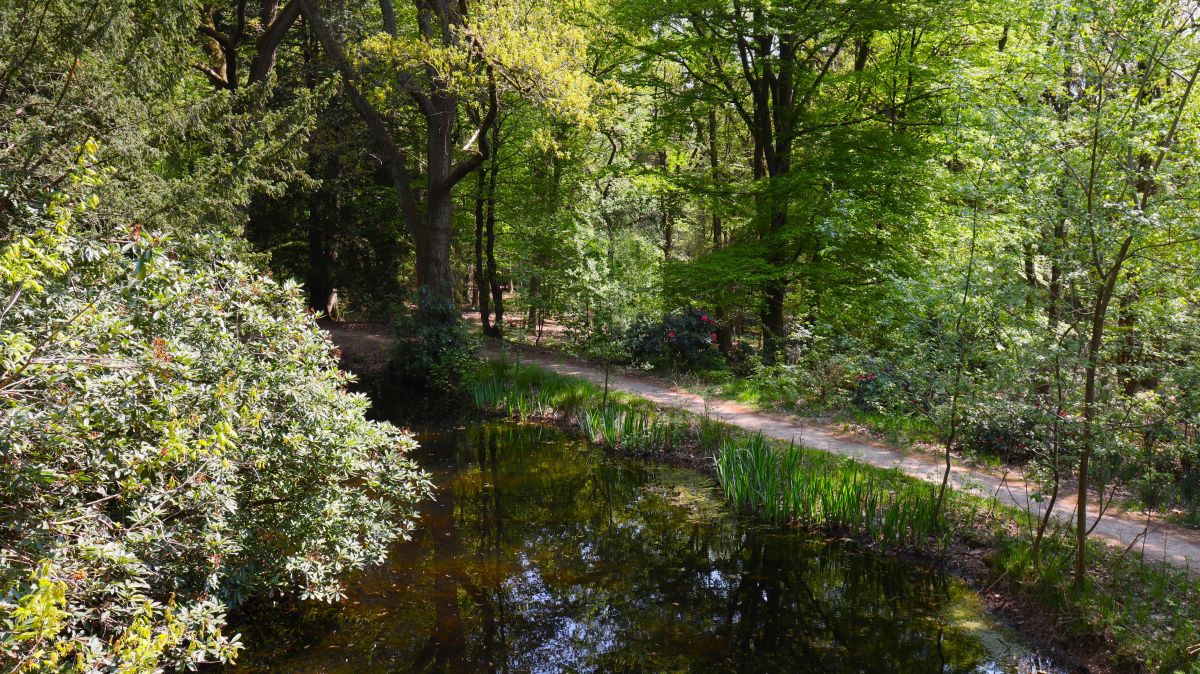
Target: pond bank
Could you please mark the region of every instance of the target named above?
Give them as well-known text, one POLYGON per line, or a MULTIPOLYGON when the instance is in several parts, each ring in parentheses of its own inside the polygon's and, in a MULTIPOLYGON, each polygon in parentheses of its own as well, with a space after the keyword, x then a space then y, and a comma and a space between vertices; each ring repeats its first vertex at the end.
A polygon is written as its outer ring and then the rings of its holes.
POLYGON ((422 445, 415 456, 438 486, 435 500, 425 503, 412 541, 396 544, 385 562, 348 580, 345 602, 336 606, 311 603, 266 611, 244 629, 251 648, 233 671, 245 674, 285 671, 328 674, 397 671, 657 672, 678 671, 737 672, 823 671, 832 673, 937 671, 958 674, 1068 674, 1059 661, 991 616, 970 587, 932 565, 907 562, 840 538, 768 526, 734 515, 710 479, 692 470, 617 455, 546 424, 481 419, 473 414, 414 426, 422 445))
MULTIPOLYGON (((659 405, 702 415, 708 414, 728 424, 775 439, 849 457, 880 468, 894 468, 922 480, 940 483, 944 466, 925 454, 910 452, 784 416, 762 412, 732 401, 707 398, 645 378, 614 372, 609 375, 609 387, 650 400, 659 405)), ((1137 546, 1146 560, 1160 560, 1200 575, 1200 533, 1157 521, 1122 513, 1108 512, 1096 523, 1100 510, 1089 506, 1089 521, 1095 525, 1091 536, 1121 550, 1137 546)), ((341 350, 346 369, 365 374, 382 374, 392 339, 385 326, 365 324, 328 324, 323 324, 341 350)), ((1036 487, 1018 478, 1000 477, 955 464, 951 473, 951 483, 956 489, 999 500, 1002 504, 1039 514, 1044 512, 1042 503, 1035 499, 1036 487)), ((602 369, 560 353, 542 349, 527 349, 489 341, 483 353, 493 359, 502 357, 603 386, 605 375, 602 369)), ((1064 523, 1074 522, 1076 502, 1072 494, 1060 494, 1052 515, 1064 523)))
MULTIPOLYGON (((1024 629, 1060 646, 1090 671, 1156 671, 1145 667, 1147 657, 1162 657, 1163 652, 1179 652, 1195 640, 1195 625, 1186 603, 1196 594, 1191 582, 1099 549, 1095 555, 1096 588, 1080 599, 1062 595, 1064 585, 1042 582, 1031 584, 1013 572, 1012 557, 1023 555, 1021 525, 1014 515, 999 516, 1003 531, 980 532, 969 545, 954 546, 950 561, 957 571, 980 588, 979 594, 1024 629), (1136 589, 1129 593, 1117 589, 1123 584, 1132 583, 1136 589), (1173 634, 1177 640, 1174 646, 1169 645, 1173 634)), ((522 353, 507 358, 592 382, 603 381, 603 372, 555 355, 522 353)), ((361 329, 349 339, 337 333, 342 349, 378 348, 380 335, 365 340, 361 329)), ((653 401, 664 407, 683 409, 697 397, 667 389, 667 402, 653 401)), ((654 384, 635 379, 630 387, 632 396, 653 400, 644 387, 654 384)), ((615 376, 610 380, 613 390, 627 390, 622 377, 615 376)), ((793 438, 767 433, 762 425, 749 429, 786 440, 793 438)), ((810 446, 811 436, 796 438, 810 446)), ((787 423, 762 414, 772 423, 787 423)))

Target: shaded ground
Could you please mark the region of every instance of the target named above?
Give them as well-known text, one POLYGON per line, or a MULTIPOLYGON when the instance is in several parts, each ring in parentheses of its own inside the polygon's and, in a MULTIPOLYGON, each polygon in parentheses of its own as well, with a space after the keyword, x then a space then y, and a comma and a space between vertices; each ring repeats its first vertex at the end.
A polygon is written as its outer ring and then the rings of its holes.
MULTIPOLYGON (((940 482, 944 466, 927 454, 908 452, 800 419, 762 412, 733 401, 706 398, 648 378, 612 373, 608 381, 611 388, 643 397, 663 406, 711 417, 766 436, 849 457, 883 468, 896 468, 909 475, 931 482, 940 482)), ((1141 549, 1147 561, 1160 560, 1200 574, 1200 534, 1134 514, 1109 512, 1096 524, 1099 510, 1088 508, 1089 523, 1096 523, 1092 535, 1116 547, 1141 549)), ((361 324, 329 324, 323 324, 343 353, 343 367, 358 374, 375 374, 383 372, 392 339, 384 326, 361 324)), ((985 496, 995 496, 1001 503, 1041 513, 1043 506, 1032 499, 1033 486, 1022 479, 992 475, 967 467, 953 466, 950 482, 958 489, 985 496)), ((603 370, 566 355, 543 349, 529 349, 489 343, 484 354, 493 359, 502 357, 603 385, 603 370)), ((1074 522, 1077 503, 1071 494, 1058 497, 1053 516, 1066 522, 1074 522)))

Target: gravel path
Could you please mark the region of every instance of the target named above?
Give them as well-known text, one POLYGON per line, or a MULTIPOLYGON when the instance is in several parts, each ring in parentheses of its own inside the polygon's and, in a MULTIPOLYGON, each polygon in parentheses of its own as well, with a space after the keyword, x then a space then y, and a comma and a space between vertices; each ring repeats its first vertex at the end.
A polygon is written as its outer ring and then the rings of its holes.
MULTIPOLYGON (((883 468, 897 468, 905 473, 927 481, 940 483, 945 467, 927 455, 902 451, 871 441, 867 441, 795 419, 761 412, 733 401, 711 399, 635 377, 611 373, 609 380, 610 388, 634 394, 664 406, 699 414, 705 413, 732 425, 770 437, 849 457, 883 468)), ((1123 514, 1107 513, 1095 527, 1092 535, 1123 549, 1132 545, 1143 548, 1147 560, 1164 560, 1200 574, 1200 536, 1190 530, 1123 514)), ((1030 499, 1030 491, 1020 477, 1004 479, 955 464, 951 473, 951 482, 956 488, 985 496, 994 496, 1002 503, 1043 513, 1043 506, 1030 499)), ((520 361, 565 375, 581 378, 602 385, 605 377, 601 369, 542 353, 521 353, 520 361)), ((1076 516, 1076 502, 1072 495, 1060 496, 1054 508, 1054 517, 1073 523, 1076 516)), ((1089 506, 1089 523, 1094 522, 1099 511, 1089 506)))
MULTIPOLYGON (((776 439, 795 442, 811 448, 846 456, 883 468, 896 468, 909 475, 932 482, 941 482, 944 465, 928 455, 900 450, 793 418, 761 412, 733 401, 705 398, 649 379, 614 373, 609 378, 610 388, 643 397, 660 405, 699 414, 708 414, 729 424, 776 439)), ((1200 533, 1125 513, 1108 513, 1095 525, 1092 535, 1122 549, 1133 546, 1142 549, 1147 560, 1162 560, 1200 575, 1200 533)), ((1006 479, 957 465, 952 467, 951 482, 956 488, 985 496, 994 496, 1002 503, 1042 513, 1044 507, 1030 498, 1032 491, 1020 477, 1006 479)), ((372 369, 368 364, 380 362, 379 355, 387 350, 391 340, 383 328, 325 325, 344 354, 344 362, 353 372, 357 363, 361 372, 372 369)), ((509 352, 505 355, 510 359, 602 385, 604 381, 604 371, 562 354, 531 351, 509 352)), ((1070 494, 1060 496, 1054 508, 1054 516, 1066 522, 1074 522, 1076 501, 1070 494)), ((484 352, 490 358, 500 358, 500 350, 492 344, 484 352)), ((1099 511, 1089 507, 1089 521, 1094 523, 1099 511)))

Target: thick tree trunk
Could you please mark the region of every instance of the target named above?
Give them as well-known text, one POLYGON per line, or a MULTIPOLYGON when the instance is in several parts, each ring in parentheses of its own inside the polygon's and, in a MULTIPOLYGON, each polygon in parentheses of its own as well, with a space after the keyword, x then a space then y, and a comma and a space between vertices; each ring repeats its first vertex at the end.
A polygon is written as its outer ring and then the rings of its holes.
MULTIPOLYGON (((769 364, 775 363, 786 344, 786 320, 785 309, 788 281, 785 277, 779 276, 767 282, 764 291, 764 304, 762 312, 764 361, 769 364)), ((790 172, 791 142, 779 141, 777 149, 778 154, 769 165, 769 178, 771 185, 771 193, 768 197, 770 208, 770 223, 766 236, 768 240, 787 229, 789 218, 786 194, 781 194, 777 187, 778 181, 790 172)), ((788 263, 778 245, 772 245, 771 261, 782 271, 788 263)))
POLYGON ((434 114, 426 117, 426 124, 428 132, 427 161, 428 188, 423 236, 416 241, 416 280, 422 301, 438 305, 423 308, 427 319, 445 320, 453 314, 449 309, 455 306, 453 292, 454 285, 450 254, 453 201, 450 181, 453 141, 453 125, 458 105, 455 96, 447 94, 433 97, 434 114))
POLYGON ((451 224, 453 203, 449 193, 438 194, 430 193, 427 202, 427 219, 422 236, 416 240, 416 281, 426 319, 452 323, 456 310, 453 277, 450 255, 451 249, 451 224))
POLYGON ((770 364, 777 362, 778 356, 784 348, 786 340, 786 332, 784 307, 786 298, 786 282, 781 279, 776 279, 768 283, 764 299, 765 305, 762 312, 764 360, 770 364))
MULTIPOLYGON (((423 213, 412 185, 406 152, 396 143, 383 118, 357 87, 357 73, 322 16, 315 0, 295 0, 340 73, 348 96, 366 125, 374 143, 390 173, 398 195, 403 216, 414 241, 416 257, 416 282, 419 290, 421 310, 426 321, 452 323, 460 319, 454 300, 453 272, 450 261, 451 230, 454 186, 478 167, 491 153, 486 133, 477 133, 479 153, 466 155, 459 163, 454 163, 454 129, 458 116, 458 96, 437 77, 425 90, 409 83, 416 81, 411 75, 398 70, 397 80, 414 100, 425 118, 428 143, 426 161, 427 190, 423 213)), ((459 5, 446 2, 418 3, 418 23, 424 40, 447 46, 456 43, 463 20, 459 5)), ((481 131, 486 131, 495 121, 499 103, 491 68, 487 70, 489 82, 487 111, 480 124, 481 131)), ((385 30, 395 33, 394 13, 385 12, 385 30)))
POLYGON ((300 14, 299 3, 295 0, 289 1, 281 11, 277 11, 278 0, 264 0, 260 13, 260 24, 265 27, 256 40, 256 54, 250 66, 248 83, 252 84, 266 79, 275 64, 277 51, 280 43, 300 14))

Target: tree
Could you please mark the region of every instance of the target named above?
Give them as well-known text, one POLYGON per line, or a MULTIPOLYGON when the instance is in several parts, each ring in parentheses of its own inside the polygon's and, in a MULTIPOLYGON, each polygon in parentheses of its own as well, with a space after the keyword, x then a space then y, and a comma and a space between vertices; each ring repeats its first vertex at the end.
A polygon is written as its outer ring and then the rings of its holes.
MULTIPOLYGON (((573 77, 570 68, 580 52, 579 33, 564 25, 551 4, 539 4, 534 11, 509 1, 471 5, 443 0, 419 0, 405 14, 398 14, 389 0, 380 2, 383 33, 361 45, 364 51, 385 61, 386 79, 376 82, 365 80, 346 54, 315 0, 298 0, 302 12, 339 71, 346 92, 369 131, 374 145, 390 174, 407 228, 416 247, 416 285, 423 290, 430 317, 440 321, 455 321, 451 259, 453 189, 459 182, 476 171, 491 154, 489 131, 497 116, 502 94, 508 89, 537 97, 570 113, 582 114, 588 99, 587 79, 573 77), (367 83, 401 96, 414 105, 423 126, 424 151, 415 155, 397 139, 380 109, 368 96, 367 83), (459 151, 459 123, 464 102, 475 104, 473 130, 459 151), (412 156, 422 156, 424 174, 417 187, 418 163, 412 156), (575 86, 570 92, 562 89, 567 83, 575 86)), ((401 102, 389 97, 389 106, 401 102)))
POLYGON ((247 245, 237 238, 251 198, 295 176, 303 138, 312 127, 311 98, 271 107, 259 106, 265 87, 214 90, 190 65, 199 18, 191 3, 104 1, 82 5, 63 2, 25 3, 0 10, 0 307, 0 477, 7 486, 0 499, 0 624, 0 664, 16 671, 152 671, 233 659, 241 644, 225 632, 227 611, 253 597, 281 593, 326 600, 339 598, 344 571, 381 560, 391 542, 411 530, 415 505, 429 484, 407 457, 411 436, 365 418, 366 400, 348 393, 331 345, 305 311, 297 285, 270 279, 248 262, 247 245))
POLYGON ((1133 303, 1139 276, 1154 274, 1172 252, 1195 240, 1200 233, 1189 208, 1183 205, 1193 195, 1189 154, 1180 150, 1194 133, 1195 107, 1193 92, 1200 69, 1200 45, 1192 36, 1193 10, 1168 3, 1147 2, 1134 5, 1095 3, 1069 6, 1041 14, 1031 28, 1034 47, 1031 66, 1043 91, 1025 100, 1038 101, 1038 145, 1057 175, 1052 207, 1054 247, 1047 251, 1053 260, 1050 293, 1052 328, 1059 317, 1067 316, 1079 348, 1083 381, 1081 408, 1084 431, 1079 453, 1075 580, 1080 587, 1086 580, 1086 538, 1096 523, 1088 524, 1089 491, 1093 475, 1091 462, 1099 440, 1110 314, 1114 298, 1133 303), (1069 291, 1063 288, 1061 278, 1069 279, 1069 291))
MULTIPOLYGON (((935 121, 937 88, 921 75, 927 70, 921 59, 936 60, 937 48, 927 44, 929 26, 936 18, 913 24, 917 7, 884 7, 868 3, 810 4, 800 8, 775 6, 769 3, 680 0, 649 12, 630 8, 646 27, 638 43, 649 57, 679 65, 692 86, 700 88, 708 100, 733 106, 752 144, 748 160, 756 199, 751 231, 744 241, 756 240, 773 274, 762 279, 760 312, 765 356, 772 360, 785 344, 788 288, 799 279, 796 263, 823 265, 833 251, 820 233, 824 222, 836 214, 839 201, 849 195, 865 204, 873 200, 856 180, 894 180, 903 168, 861 162, 855 153, 876 152, 890 145, 893 156, 909 156, 920 144, 913 130, 935 121)), ((903 183, 879 190, 884 208, 893 208, 913 198, 903 183)))

